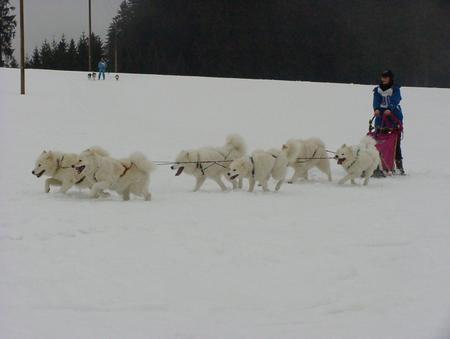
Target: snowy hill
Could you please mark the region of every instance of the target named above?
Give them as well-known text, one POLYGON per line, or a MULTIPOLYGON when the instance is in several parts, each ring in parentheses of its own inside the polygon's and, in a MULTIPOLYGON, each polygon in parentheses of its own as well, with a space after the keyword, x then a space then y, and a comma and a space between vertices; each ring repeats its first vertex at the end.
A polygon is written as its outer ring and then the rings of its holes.
POLYGON ((132 200, 124 203, 115 195, 107 199, 89 200, 84 192, 73 189, 67 195, 43 193, 43 179, 38 180, 30 174, 36 157, 44 148, 78 152, 92 145, 102 145, 118 158, 138 150, 154 160, 172 160, 180 149, 222 144, 228 133, 239 133, 246 139, 249 149, 278 147, 290 137, 320 136, 331 150, 345 143, 357 143, 366 130, 371 108, 371 86, 294 82, 217 79, 159 76, 122 75, 120 81, 88 81, 83 73, 28 70, 28 96, 18 96, 18 70, 0 69, 0 153, 2 158, 0 174, 0 338, 221 338, 346 338, 409 338, 450 338, 450 160, 448 149, 450 142, 450 90, 442 89, 403 88, 406 131, 404 143, 405 165, 409 176, 372 180, 367 187, 337 186, 336 181, 345 173, 332 161, 334 182, 330 184, 317 171, 310 182, 284 186, 279 193, 220 192, 214 183, 207 183, 201 191, 193 194, 193 177, 177 177, 166 167, 160 167, 152 177, 153 201, 132 200))

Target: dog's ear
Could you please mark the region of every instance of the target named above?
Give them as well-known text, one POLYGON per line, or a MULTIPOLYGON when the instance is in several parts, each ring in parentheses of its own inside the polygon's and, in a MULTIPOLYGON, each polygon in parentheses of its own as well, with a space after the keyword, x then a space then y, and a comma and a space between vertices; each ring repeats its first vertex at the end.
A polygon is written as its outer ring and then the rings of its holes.
POLYGON ((345 148, 348 146, 345 144, 344 144, 340 147, 345 148))
POLYGON ((47 153, 47 157, 50 158, 54 157, 53 156, 53 152, 51 151, 50 151, 47 153))

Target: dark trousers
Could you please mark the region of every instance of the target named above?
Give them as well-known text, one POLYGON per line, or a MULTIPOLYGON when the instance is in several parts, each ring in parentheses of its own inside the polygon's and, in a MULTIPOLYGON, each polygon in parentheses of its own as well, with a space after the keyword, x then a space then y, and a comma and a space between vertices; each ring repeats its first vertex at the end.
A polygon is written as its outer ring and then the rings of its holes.
POLYGON ((398 160, 398 161, 403 159, 402 154, 401 145, 401 141, 402 135, 401 132, 398 136, 398 138, 396 148, 396 155, 395 159, 398 160))

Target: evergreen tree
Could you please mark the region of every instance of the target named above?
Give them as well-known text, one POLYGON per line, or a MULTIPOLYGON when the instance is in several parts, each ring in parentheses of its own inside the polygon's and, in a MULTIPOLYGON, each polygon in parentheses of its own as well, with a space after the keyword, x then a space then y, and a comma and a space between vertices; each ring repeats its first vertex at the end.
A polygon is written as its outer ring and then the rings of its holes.
POLYGON ((39 50, 37 47, 35 47, 31 58, 29 61, 29 66, 27 67, 36 68, 41 68, 42 64, 41 63, 41 58, 39 50))
POLYGON ((67 52, 68 46, 64 35, 63 34, 60 40, 60 41, 56 43, 56 45, 53 50, 55 63, 54 65, 55 69, 62 70, 67 70, 68 68, 68 57, 67 52))
POLYGON ((92 64, 93 70, 97 70, 97 65, 100 60, 104 55, 103 50, 103 43, 100 37, 94 33, 92 33, 92 64))
POLYGON ((0 67, 3 67, 5 65, 5 61, 15 62, 15 59, 13 57, 12 40, 15 36, 16 22, 15 15, 11 13, 16 9, 10 5, 10 0, 0 0, 0 67))
POLYGON ((19 65, 16 60, 14 56, 12 55, 9 59, 9 66, 7 67, 12 68, 19 68, 19 65))
POLYGON ((87 71, 88 69, 88 40, 85 34, 83 32, 77 43, 77 69, 75 70, 83 71, 87 71))
POLYGON ((77 48, 74 39, 71 39, 67 50, 67 64, 66 66, 68 70, 77 70, 78 66, 77 63, 78 54, 77 56, 77 48))
POLYGON ((52 48, 51 47, 47 40, 45 40, 42 45, 40 51, 40 57, 41 67, 44 69, 50 69, 52 68, 53 58, 52 48))

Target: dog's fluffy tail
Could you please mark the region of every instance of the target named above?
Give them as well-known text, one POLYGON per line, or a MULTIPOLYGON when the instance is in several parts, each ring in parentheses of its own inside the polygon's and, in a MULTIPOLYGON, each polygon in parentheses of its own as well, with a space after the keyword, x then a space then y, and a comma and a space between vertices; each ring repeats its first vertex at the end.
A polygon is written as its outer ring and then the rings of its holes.
POLYGON ((145 155, 139 152, 134 152, 136 153, 131 154, 129 158, 130 162, 134 164, 137 168, 144 172, 149 173, 154 172, 152 171, 156 170, 156 165, 145 157, 145 155))
POLYGON ((296 140, 294 139, 290 139, 282 146, 282 150, 283 152, 286 156, 289 162, 295 162, 300 152, 301 147, 300 143, 296 140))
POLYGON ((246 145, 244 140, 240 135, 236 134, 231 134, 233 135, 229 135, 226 140, 226 147, 230 147, 239 153, 243 155, 246 153, 246 145))
POLYGON ((366 149, 374 148, 376 144, 376 140, 369 136, 366 136, 361 139, 360 146, 366 149))

